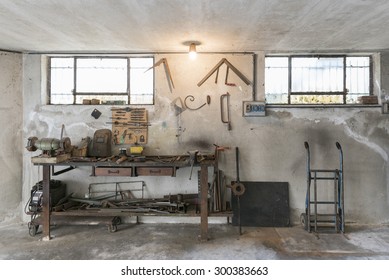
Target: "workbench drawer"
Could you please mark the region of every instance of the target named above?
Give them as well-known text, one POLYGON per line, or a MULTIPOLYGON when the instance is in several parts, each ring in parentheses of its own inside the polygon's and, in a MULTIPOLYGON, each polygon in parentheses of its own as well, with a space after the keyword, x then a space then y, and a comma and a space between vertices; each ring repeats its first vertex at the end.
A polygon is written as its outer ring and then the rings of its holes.
POLYGON ((132 168, 130 167, 96 167, 95 170, 95 176, 132 176, 132 168))
POLYGON ((136 170, 136 175, 139 176, 175 176, 176 174, 176 168, 174 167, 137 167, 136 170))

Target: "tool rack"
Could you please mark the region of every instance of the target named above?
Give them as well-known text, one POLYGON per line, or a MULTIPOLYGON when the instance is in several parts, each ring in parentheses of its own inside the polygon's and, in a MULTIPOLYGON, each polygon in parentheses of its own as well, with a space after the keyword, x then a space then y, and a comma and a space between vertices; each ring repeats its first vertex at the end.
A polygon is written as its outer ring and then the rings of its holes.
POLYGON ((321 229, 326 228, 333 228, 338 233, 340 232, 345 233, 344 204, 344 183, 343 160, 343 154, 341 146, 337 141, 336 146, 339 151, 339 169, 311 169, 311 164, 310 151, 308 142, 304 143, 307 154, 306 162, 307 182, 307 187, 305 205, 305 213, 301 214, 301 221, 304 226, 305 230, 317 232, 321 229), (333 199, 319 200, 318 197, 319 187, 318 181, 333 181, 333 199), (328 206, 325 213, 319 213, 319 206, 328 206))

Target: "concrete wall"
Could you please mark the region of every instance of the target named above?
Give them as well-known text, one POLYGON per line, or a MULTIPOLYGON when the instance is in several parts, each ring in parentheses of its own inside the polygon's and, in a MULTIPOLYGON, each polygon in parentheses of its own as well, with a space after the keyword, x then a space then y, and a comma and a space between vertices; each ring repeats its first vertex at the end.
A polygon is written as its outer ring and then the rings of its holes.
POLYGON ((20 210, 19 206, 22 200, 22 150, 22 129, 23 125, 22 120, 23 111, 22 100, 22 55, 8 52, 0 52, 0 94, 1 98, 0 105, 0 126, 1 130, 0 139, 0 215, 0 223, 8 223, 20 217, 20 210))
MULTIPOLYGON (((311 144, 312 162, 313 167, 334 169, 339 167, 338 152, 335 146, 336 141, 340 142, 344 150, 346 222, 353 223, 385 223, 389 221, 389 172, 388 168, 389 140, 389 116, 381 114, 380 108, 269 108, 266 117, 250 118, 242 118, 242 100, 252 100, 252 86, 247 86, 230 70, 229 83, 237 83, 237 87, 224 86, 225 67, 220 69, 218 83, 215 84, 214 75, 199 88, 197 84, 224 56, 251 80, 253 80, 253 58, 252 54, 242 55, 200 54, 195 61, 190 61, 186 55, 156 55, 156 61, 163 57, 167 58, 176 88, 170 92, 165 73, 162 65, 156 68, 155 106, 145 106, 149 112, 149 140, 144 153, 151 155, 186 154, 189 150, 197 149, 201 152, 213 152, 214 144, 224 146, 239 147, 241 156, 240 165, 240 181, 276 181, 289 182, 290 207, 292 223, 297 223, 300 215, 304 210, 306 184, 304 140, 311 144), (208 94, 211 98, 211 103, 196 111, 186 110, 177 117, 171 103, 177 96, 183 99, 188 95, 193 95, 196 100, 188 105, 195 108, 204 103, 208 94), (230 93, 230 114, 232 130, 228 131, 226 125, 221 122, 220 111, 220 94, 230 93)), ((57 106, 42 105, 42 84, 44 84, 44 71, 41 67, 44 63, 39 55, 25 55, 23 80, 24 94, 24 126, 23 143, 30 136, 60 138, 61 126, 65 125, 64 135, 71 138, 72 144, 77 145, 83 137, 92 136, 96 129, 110 128, 109 121, 111 106, 98 106, 103 115, 97 120, 91 116, 94 106, 77 105, 57 106)), ((166 194, 185 193, 192 193, 197 191, 197 179, 189 180, 189 169, 179 169, 176 178, 167 177, 157 178, 138 177, 133 180, 144 180, 147 186, 146 195, 150 197, 159 197, 166 194)), ((89 176, 91 171, 87 168, 79 168, 54 178, 67 182, 68 191, 82 197, 86 193, 89 184, 95 182, 110 182, 114 180, 128 180, 128 178, 95 178, 89 176)), ((41 170, 30 163, 31 156, 39 154, 25 151, 23 155, 23 203, 27 202, 31 186, 42 178, 41 170)), ((220 167, 227 176, 227 182, 236 179, 235 162, 235 152, 233 148, 221 154, 220 167)), ((258 52, 257 100, 263 100, 264 93, 263 86, 264 53, 258 52)), ((383 66, 383 75, 376 78, 375 85, 379 89, 381 77, 384 89, 389 85, 389 71, 383 66)), ((385 55, 383 61, 389 65, 389 56, 385 55)))

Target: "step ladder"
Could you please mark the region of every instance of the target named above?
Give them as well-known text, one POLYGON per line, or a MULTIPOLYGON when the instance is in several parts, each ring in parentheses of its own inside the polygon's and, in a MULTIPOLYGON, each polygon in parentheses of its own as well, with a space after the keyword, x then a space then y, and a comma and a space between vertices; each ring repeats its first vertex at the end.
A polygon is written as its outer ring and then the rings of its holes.
POLYGON ((344 184, 343 161, 343 154, 341 146, 337 141, 336 146, 339 151, 339 169, 327 170, 329 169, 311 169, 310 162, 310 151, 308 142, 304 142, 305 147, 307 154, 306 164, 307 166, 307 187, 305 205, 305 213, 301 214, 301 221, 305 229, 309 232, 313 231, 317 233, 322 229, 329 229, 333 228, 336 233, 345 232, 344 207, 344 184), (328 187, 329 183, 325 186, 319 185, 319 181, 333 181, 333 199, 319 199, 319 191, 323 191, 322 187, 328 187), (325 208, 324 213, 319 213, 321 209, 318 208, 325 208))

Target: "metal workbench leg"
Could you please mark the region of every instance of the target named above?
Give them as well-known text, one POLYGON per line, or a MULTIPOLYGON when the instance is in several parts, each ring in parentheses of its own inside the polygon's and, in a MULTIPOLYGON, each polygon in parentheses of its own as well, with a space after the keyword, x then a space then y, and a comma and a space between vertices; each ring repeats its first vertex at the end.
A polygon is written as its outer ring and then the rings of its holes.
POLYGON ((318 211, 317 204, 317 172, 314 172, 314 212, 315 210, 314 217, 314 227, 316 233, 317 231, 318 214, 317 211, 318 211))
POLYGON ((42 205, 42 224, 43 236, 43 240, 50 240, 50 166, 48 165, 43 165, 43 184, 42 205))
POLYGON ((208 167, 204 165, 201 165, 200 176, 200 196, 201 206, 200 204, 201 214, 200 235, 200 240, 203 241, 207 241, 208 239, 208 167))

